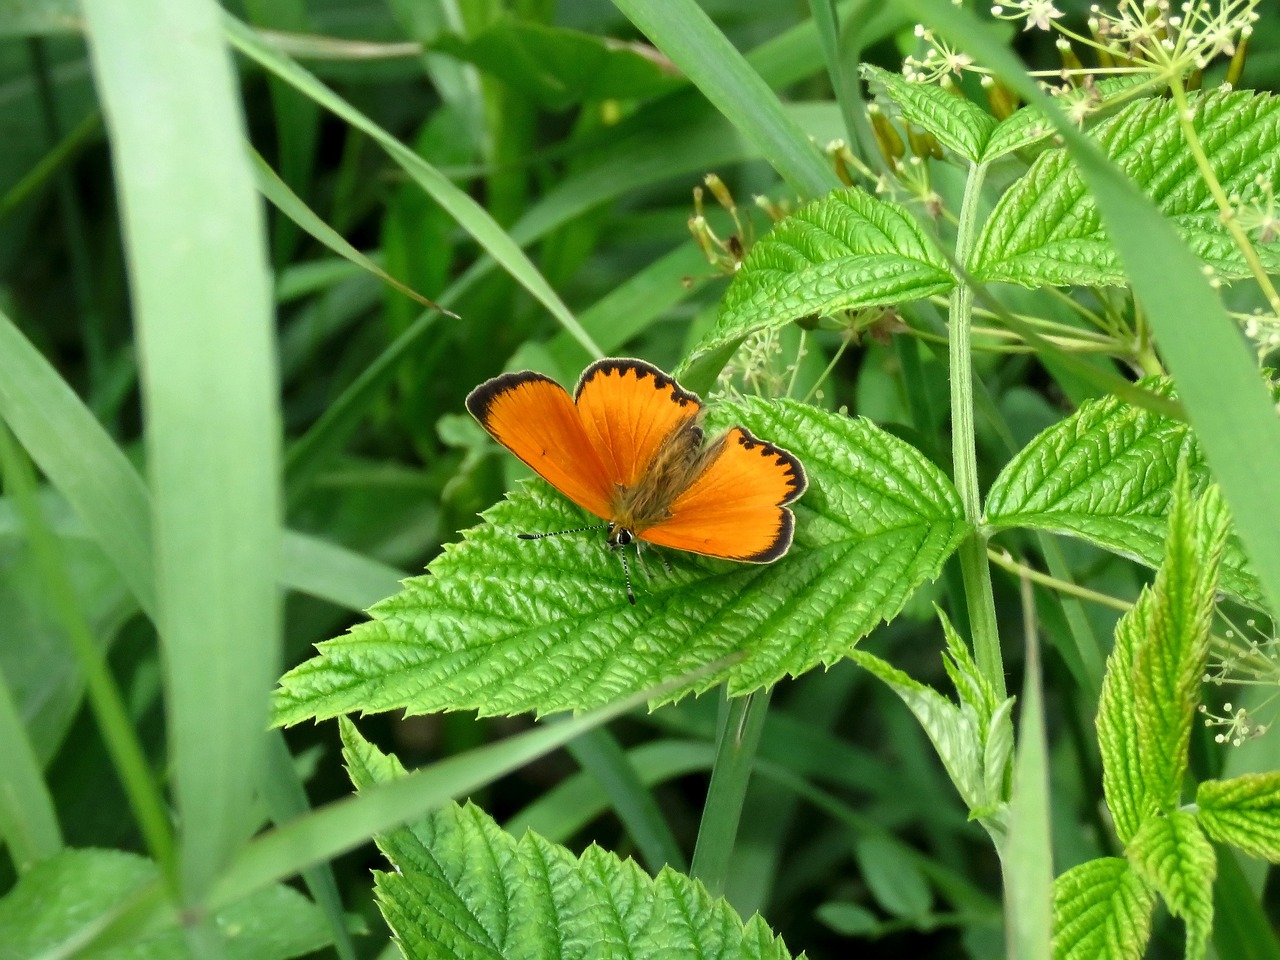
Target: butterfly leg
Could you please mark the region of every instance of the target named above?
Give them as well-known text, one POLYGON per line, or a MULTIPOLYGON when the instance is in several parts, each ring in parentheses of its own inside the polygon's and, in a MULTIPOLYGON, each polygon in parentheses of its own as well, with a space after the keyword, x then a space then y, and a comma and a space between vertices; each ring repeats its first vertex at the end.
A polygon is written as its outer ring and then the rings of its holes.
POLYGON ((642 541, 636 541, 637 551, 637 556, 641 559, 641 564, 645 571, 647 578, 652 579, 649 574, 648 567, 644 563, 643 556, 648 551, 654 552, 661 560, 668 575, 674 574, 674 571, 664 551, 657 549, 642 541))

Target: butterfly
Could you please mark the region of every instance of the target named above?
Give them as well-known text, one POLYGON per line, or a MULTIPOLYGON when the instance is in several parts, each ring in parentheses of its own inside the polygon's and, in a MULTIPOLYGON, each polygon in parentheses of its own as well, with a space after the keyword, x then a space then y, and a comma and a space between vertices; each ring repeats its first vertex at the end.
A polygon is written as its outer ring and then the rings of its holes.
MULTIPOLYGON (((751 563, 769 563, 785 555, 793 540, 794 516, 787 506, 804 493, 808 483, 802 464, 793 454, 736 426, 709 442, 704 442, 701 399, 654 366, 641 360, 610 358, 591 363, 582 374, 572 396, 554 380, 532 371, 504 374, 479 385, 466 398, 467 409, 492 436, 570 500, 606 522, 602 525, 544 534, 520 534, 525 540, 595 529, 607 529, 607 544, 619 550, 636 540, 707 556, 751 563)), ((629 601, 635 605, 625 554, 621 554, 629 601)))

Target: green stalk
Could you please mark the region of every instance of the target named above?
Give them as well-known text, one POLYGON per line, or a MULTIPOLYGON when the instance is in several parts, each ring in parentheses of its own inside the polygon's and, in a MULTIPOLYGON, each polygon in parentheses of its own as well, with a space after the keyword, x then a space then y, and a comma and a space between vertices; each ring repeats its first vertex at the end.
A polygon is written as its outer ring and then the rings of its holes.
POLYGON ((89 704, 150 854, 169 878, 175 875, 175 846, 165 803, 130 718, 123 698, 85 620, 55 540, 43 516, 37 499, 36 482, 30 462, 18 447, 7 426, 0 426, 0 467, 3 471, 6 492, 12 497, 23 520, 28 541, 39 570, 49 590, 53 608, 83 674, 89 704))
POLYGON ((718 735, 717 752, 713 764, 710 784, 692 860, 691 875, 702 882, 713 896, 722 896, 750 775, 772 692, 766 690, 725 701, 718 735))
MULTIPOLYGON (((972 336, 973 287, 960 277, 951 297, 948 321, 954 479, 967 519, 974 530, 961 545, 958 552, 969 610, 971 633, 977 665, 1002 700, 1007 696, 986 547, 986 536, 982 529, 982 509, 978 483, 973 401, 972 336)), ((971 166, 962 202, 955 245, 955 258, 960 265, 967 265, 977 231, 977 211, 986 170, 985 163, 971 166)))

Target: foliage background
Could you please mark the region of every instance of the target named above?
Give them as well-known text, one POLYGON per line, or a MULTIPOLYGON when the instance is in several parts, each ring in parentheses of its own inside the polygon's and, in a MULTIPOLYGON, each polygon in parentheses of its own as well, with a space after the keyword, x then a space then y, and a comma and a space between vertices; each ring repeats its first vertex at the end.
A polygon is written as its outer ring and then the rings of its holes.
MULTIPOLYGON (((0 309, 12 322, 2 392, 32 416, 55 402, 38 393, 18 333, 52 364, 136 467, 147 464, 169 548, 217 556, 161 590, 175 629, 193 636, 187 677, 161 662, 147 603, 60 492, 40 491, 68 583, 49 573, 15 504, 10 469, 0 516, 0 668, 41 765, 67 845, 146 849, 95 715, 83 705, 83 667, 66 638, 79 630, 103 648, 150 770, 171 772, 189 796, 245 771, 219 718, 266 716, 254 693, 222 692, 199 653, 210 611, 232 602, 217 586, 246 550, 274 582, 274 562, 184 485, 202 477, 233 499, 259 495, 271 517, 272 423, 237 403, 272 386, 265 340, 224 321, 240 297, 266 308, 266 291, 237 291, 235 260, 201 290, 173 284, 163 295, 185 322, 136 316, 150 301, 127 280, 120 203, 78 11, 69 3, 0 4, 0 309), (143 409, 164 410, 164 387, 213 370, 205 421, 174 410, 165 438, 143 440, 143 409), (184 453, 183 438, 204 427, 225 437, 207 471, 184 453), (164 718, 164 691, 184 708, 164 718)), ((273 207, 267 214, 283 435, 283 518, 298 537, 284 544, 282 666, 294 665, 432 558, 521 474, 462 413, 462 399, 476 383, 504 369, 539 366, 570 382, 591 354, 522 284, 484 258, 475 241, 374 140, 244 57, 236 58, 250 143, 308 209, 398 279, 459 315, 439 316, 334 253, 273 207)), ((688 238, 692 188, 715 170, 746 209, 753 194, 792 198, 772 168, 695 89, 644 57, 579 40, 615 69, 574 72, 586 49, 562 50, 566 37, 526 29, 527 57, 513 51, 518 26, 556 25, 597 37, 641 39, 608 2, 460 0, 459 4, 250 0, 229 10, 250 25, 305 35, 291 50, 324 84, 475 197, 602 349, 674 368, 712 320, 725 284, 688 238)), ((875 933, 874 956, 989 956, 999 945, 999 866, 911 716, 877 681, 847 663, 779 686, 761 744, 762 770, 749 791, 727 895, 744 915, 759 909, 793 949, 817 957, 841 955, 849 930, 875 933), (813 816, 814 790, 833 801, 841 815, 813 816)), ((714 695, 651 713, 634 712, 611 727, 612 739, 588 738, 473 793, 473 800, 510 827, 536 822, 550 838, 647 856, 687 857, 698 823, 717 716, 714 695), (597 818, 584 816, 592 783, 608 783, 621 745, 653 788, 679 849, 647 848, 604 803, 597 818)), ((806 3, 703 4, 820 145, 845 134, 806 3)), ((1057 869, 1095 857, 1107 832, 1097 813, 1101 786, 1088 719, 1066 667, 1050 654, 1045 664, 1057 869)), ((914 352, 934 417, 931 437, 913 429, 900 348, 870 337, 843 355, 816 398, 890 427, 945 463, 946 368, 931 351, 914 352)), ((984 488, 1016 449, 1098 389, 1053 361, 1025 353, 979 356, 979 370, 1010 436, 978 425, 984 488)), ((360 728, 410 766, 458 753, 528 726, 528 720, 371 716, 360 728)), ((927 586, 868 646, 914 676, 944 686, 933 602, 942 590, 927 586)), ((287 744, 315 807, 351 791, 339 766, 336 724, 289 730, 287 744)), ((372 931, 355 939, 360 956, 377 956, 387 942, 368 879, 380 856, 367 844, 333 864, 341 903, 372 931)), ((1064 541, 1065 559, 1078 584, 1131 601, 1150 574, 1101 551, 1064 541)), ((888 4, 871 17, 865 59, 894 71, 915 45, 909 17, 888 4)), ((1256 31, 1245 81, 1260 90, 1280 87, 1280 21, 1266 15, 1256 31)), ((1199 730, 1192 752, 1203 771, 1280 767, 1274 736, 1226 759, 1199 730)), ((201 222, 188 210, 157 211, 151 243, 175 248, 201 222)), ((815 334, 798 378, 804 395, 839 345, 835 334, 815 334)), ((1021 636, 1018 582, 996 574, 1002 636, 1021 636)), ((1042 34, 1009 33, 1007 42, 1032 65, 1056 66, 1058 56, 1042 34)), ((962 178, 948 163, 932 163, 935 188, 955 210, 962 178)), ((233 136, 221 143, 185 142, 195 165, 241 147, 233 136)), ((264 818, 245 798, 224 831, 245 834, 264 818)), ((1098 636, 1110 636, 1116 612, 1088 603, 1080 608, 1098 636)), ((218 193, 195 167, 183 187, 196 205, 218 193)), ((1068 628, 1048 596, 1040 605, 1046 637, 1068 628)), ((94 23, 110 42, 127 49, 130 23, 94 23)), ((70 470, 90 485, 108 472, 87 456, 70 470)), ((229 625, 228 643, 252 651, 255 632, 229 625)), ((722 237, 733 228, 708 197, 712 225, 722 237)), ((1019 689, 1020 653, 1006 648, 1012 689, 1019 689)), ((270 651, 262 648, 245 676, 264 675, 270 651)), ((1169 926, 1152 955, 1178 949, 1169 926)), ((248 599, 270 625, 272 598, 248 599)), ((780 349, 793 356, 799 332, 787 331, 780 349)), ((61 424, 48 437, 77 448, 61 424)), ((15 876, 4 862, 0 890, 15 876)))

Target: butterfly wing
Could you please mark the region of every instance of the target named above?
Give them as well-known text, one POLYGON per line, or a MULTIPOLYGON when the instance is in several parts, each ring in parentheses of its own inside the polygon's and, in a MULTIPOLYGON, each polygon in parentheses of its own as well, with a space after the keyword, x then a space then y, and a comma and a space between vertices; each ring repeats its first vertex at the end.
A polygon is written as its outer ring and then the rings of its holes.
POLYGON ((466 398, 467 409, 492 436, 564 495, 602 519, 609 520, 613 493, 612 481, 584 427, 573 401, 562 386, 541 374, 527 371, 502 375, 477 386, 466 398))
POLYGON ((793 537, 794 515, 785 506, 798 498, 807 487, 807 479, 801 462, 789 452, 755 437, 742 427, 733 428, 718 442, 707 466, 671 504, 669 518, 637 534, 648 542, 704 555, 738 561, 768 563, 786 554, 793 537))
POLYGON ((612 358, 595 362, 584 371, 575 391, 574 398, 583 427, 613 481, 626 488, 634 488, 650 466, 663 443, 678 430, 690 424, 701 411, 701 401, 656 367, 641 360, 612 358))

